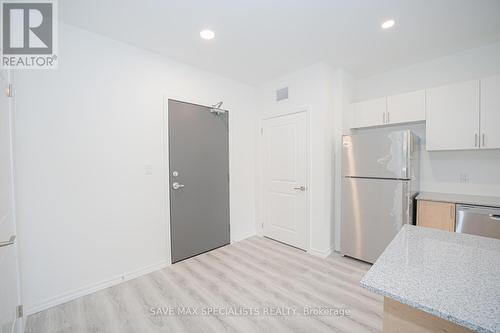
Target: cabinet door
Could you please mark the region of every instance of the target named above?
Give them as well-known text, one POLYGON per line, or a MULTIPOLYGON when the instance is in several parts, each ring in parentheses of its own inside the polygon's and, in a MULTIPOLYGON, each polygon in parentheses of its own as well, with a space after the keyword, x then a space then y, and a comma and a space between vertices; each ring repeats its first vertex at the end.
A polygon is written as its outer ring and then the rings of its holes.
POLYGON ((479 148, 479 81, 475 80, 428 89, 426 92, 426 132, 427 150, 448 150, 475 149, 479 148))
POLYGON ((391 124, 403 123, 421 121, 425 121, 425 90, 396 95, 387 97, 387 112, 388 110, 387 122, 391 124))
POLYGON ((351 128, 356 128, 376 126, 384 124, 385 114, 387 110, 387 101, 386 97, 382 98, 355 103, 354 106, 353 123, 351 128))
POLYGON ((481 122, 481 147, 487 149, 500 148, 500 76, 494 76, 496 77, 491 77, 481 80, 481 116, 480 118, 481 122))
POLYGON ((455 231, 455 203, 438 202, 419 200, 417 206, 417 225, 419 226, 438 229, 449 231, 455 231))

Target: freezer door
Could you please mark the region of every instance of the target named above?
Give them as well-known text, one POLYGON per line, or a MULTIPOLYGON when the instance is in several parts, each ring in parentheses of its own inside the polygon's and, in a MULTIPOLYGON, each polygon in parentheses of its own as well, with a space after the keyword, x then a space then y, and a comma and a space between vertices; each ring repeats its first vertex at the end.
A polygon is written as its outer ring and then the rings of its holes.
POLYGON ((383 132, 367 133, 343 136, 343 145, 342 172, 344 177, 362 177, 385 178, 410 179, 410 161, 412 145, 412 133, 409 131, 385 131, 383 132))
POLYGON ((378 179, 344 178, 343 183, 341 234, 341 250, 342 254, 372 263, 376 260, 405 223, 411 223, 412 218, 411 199, 408 181, 378 179))

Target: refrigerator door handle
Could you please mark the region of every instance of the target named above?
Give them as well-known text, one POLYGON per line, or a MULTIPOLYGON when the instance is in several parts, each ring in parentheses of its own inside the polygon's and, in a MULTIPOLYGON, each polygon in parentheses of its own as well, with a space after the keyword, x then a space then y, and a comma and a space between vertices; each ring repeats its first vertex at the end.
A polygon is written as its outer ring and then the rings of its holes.
POLYGON ((402 169, 403 173, 403 178, 408 179, 410 179, 410 174, 409 170, 411 163, 411 141, 412 139, 410 133, 406 132, 405 134, 404 132, 404 143, 403 147, 404 159, 404 164, 402 169))

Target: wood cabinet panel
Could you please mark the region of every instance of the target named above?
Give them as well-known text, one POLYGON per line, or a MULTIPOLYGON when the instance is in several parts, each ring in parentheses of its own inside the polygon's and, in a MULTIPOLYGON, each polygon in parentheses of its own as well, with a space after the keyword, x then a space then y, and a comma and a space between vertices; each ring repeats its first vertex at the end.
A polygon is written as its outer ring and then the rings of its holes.
POLYGON ((464 327, 455 324, 451 322, 422 311, 396 301, 386 297, 384 297, 383 333, 442 333, 446 332, 463 333, 471 333, 472 331, 464 327))
POLYGON ((424 227, 433 228, 455 232, 455 203, 440 202, 419 200, 417 204, 417 225, 424 227))

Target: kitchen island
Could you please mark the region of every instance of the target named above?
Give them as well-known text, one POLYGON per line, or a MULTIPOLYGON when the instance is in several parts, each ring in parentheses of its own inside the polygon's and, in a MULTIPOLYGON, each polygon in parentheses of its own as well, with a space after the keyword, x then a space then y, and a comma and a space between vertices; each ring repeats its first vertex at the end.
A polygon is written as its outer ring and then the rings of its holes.
POLYGON ((397 235, 361 281, 361 285, 373 292, 384 296, 384 332, 500 332, 500 240, 413 226, 405 225, 397 235))

